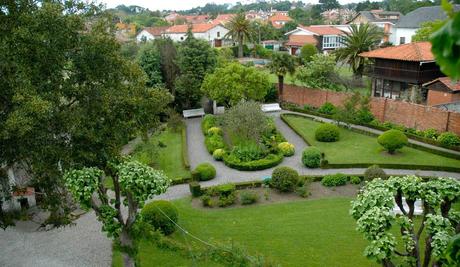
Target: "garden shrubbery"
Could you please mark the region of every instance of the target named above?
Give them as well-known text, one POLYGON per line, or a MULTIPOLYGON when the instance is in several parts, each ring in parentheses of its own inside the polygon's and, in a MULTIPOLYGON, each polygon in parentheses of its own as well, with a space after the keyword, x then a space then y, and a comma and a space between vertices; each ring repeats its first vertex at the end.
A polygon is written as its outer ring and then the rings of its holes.
POLYGON ((403 148, 408 143, 408 139, 406 135, 402 132, 398 130, 393 129, 385 132, 380 135, 377 140, 379 144, 385 148, 390 154, 392 154, 397 150, 403 148))
POLYGON ((373 165, 369 167, 368 167, 364 173, 364 179, 368 181, 370 181, 376 178, 387 179, 388 177, 384 170, 377 165, 373 165))
POLYGON ((335 142, 339 140, 340 136, 340 130, 338 126, 333 124, 325 123, 324 123, 317 128, 315 132, 315 138, 317 141, 324 142, 335 142))
POLYGON ((205 144, 207 151, 211 154, 213 154, 215 150, 225 148, 225 145, 223 137, 220 135, 210 135, 212 136, 207 136, 205 139, 205 144))
POLYGON ((440 134, 438 138, 437 139, 441 146, 448 148, 456 146, 460 146, 460 137, 453 133, 449 132, 445 132, 445 133, 440 134))
POLYGON ((337 108, 331 103, 329 102, 325 102, 317 111, 320 113, 328 115, 333 115, 337 112, 337 108))
POLYGON ((358 176, 351 176, 350 179, 350 183, 353 184, 360 184, 361 182, 361 178, 358 176))
POLYGON ((298 184, 299 178, 298 172, 295 170, 289 167, 279 167, 275 169, 274 169, 272 174, 271 181, 271 186, 272 186, 282 192, 293 192, 296 188, 298 184))
POLYGON ((320 167, 321 163, 321 152, 318 148, 314 147, 309 147, 305 149, 302 154, 302 162, 306 167, 311 168, 316 168, 320 167))
POLYGON ((205 181, 215 178, 216 174, 216 170, 215 168, 212 164, 208 163, 202 163, 198 165, 192 173, 194 180, 205 181))
POLYGON ((214 150, 213 154, 213 158, 218 161, 223 160, 223 158, 225 154, 225 150, 220 148, 215 150, 214 150))
POLYGON ((278 148, 283 155, 287 157, 294 155, 295 151, 295 148, 293 144, 287 142, 283 142, 278 144, 278 148))
POLYGON ((322 178, 321 183, 325 186, 329 187, 345 185, 347 181, 347 177, 346 175, 341 173, 336 173, 338 174, 327 175, 322 178))
POLYGON ((259 195, 258 197, 257 193, 249 191, 243 191, 241 192, 240 193, 240 201, 242 205, 247 205, 255 203, 259 200, 259 195))
POLYGON ((171 202, 163 200, 159 200, 148 203, 144 206, 141 212, 142 219, 156 229, 161 231, 163 234, 168 235, 172 234, 176 228, 175 222, 176 224, 178 220, 178 210, 171 202))
POLYGON ((261 170, 273 167, 279 164, 283 161, 283 155, 280 153, 276 154, 269 154, 265 157, 260 159, 247 162, 242 161, 238 158, 235 155, 231 154, 224 156, 224 162, 228 167, 240 170, 250 171, 261 170))
POLYGON ((217 120, 215 116, 208 114, 206 115, 205 115, 203 119, 201 124, 203 133, 206 135, 207 134, 209 129, 213 127, 217 126, 217 120))

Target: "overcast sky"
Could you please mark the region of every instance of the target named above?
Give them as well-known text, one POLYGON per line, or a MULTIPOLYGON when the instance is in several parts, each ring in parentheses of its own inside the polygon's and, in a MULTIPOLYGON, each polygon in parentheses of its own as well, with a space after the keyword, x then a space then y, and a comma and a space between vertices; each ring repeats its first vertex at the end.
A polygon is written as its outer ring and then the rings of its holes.
MULTIPOLYGON (((130 5, 136 5, 148 8, 151 10, 181 10, 188 9, 199 6, 203 6, 207 3, 214 3, 218 4, 231 3, 235 3, 239 0, 96 0, 106 4, 108 8, 115 7, 122 4, 129 6, 130 5)), ((340 3, 343 4, 362 1, 363 0, 339 0, 340 3)), ((302 0, 303 2, 308 3, 318 3, 318 0, 302 0)), ((254 1, 242 0, 238 1, 242 3, 252 2, 254 1)))

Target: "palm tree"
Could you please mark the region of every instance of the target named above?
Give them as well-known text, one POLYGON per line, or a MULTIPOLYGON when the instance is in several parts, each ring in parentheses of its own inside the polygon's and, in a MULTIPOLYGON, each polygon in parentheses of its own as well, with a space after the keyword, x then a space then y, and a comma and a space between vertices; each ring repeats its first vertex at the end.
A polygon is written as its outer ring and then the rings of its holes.
POLYGON ((293 75, 295 72, 295 62, 292 56, 287 53, 274 53, 272 56, 272 60, 268 66, 270 70, 270 72, 275 74, 278 78, 279 96, 280 101, 282 101, 284 85, 284 76, 289 73, 289 74, 293 75))
POLYGON ((371 24, 362 24, 358 25, 354 24, 350 25, 351 31, 344 36, 342 43, 346 47, 341 48, 336 51, 337 59, 342 60, 348 63, 351 67, 355 77, 360 78, 362 77, 364 70, 365 63, 365 59, 358 54, 369 51, 373 49, 381 42, 383 35, 383 31, 376 26, 371 24))
POLYGON ((238 56, 239 58, 243 57, 243 44, 245 40, 250 40, 252 35, 252 29, 250 25, 250 21, 246 19, 245 14, 244 12, 240 12, 232 18, 226 25, 226 26, 229 30, 229 31, 225 36, 225 37, 229 37, 234 40, 238 42, 238 56))

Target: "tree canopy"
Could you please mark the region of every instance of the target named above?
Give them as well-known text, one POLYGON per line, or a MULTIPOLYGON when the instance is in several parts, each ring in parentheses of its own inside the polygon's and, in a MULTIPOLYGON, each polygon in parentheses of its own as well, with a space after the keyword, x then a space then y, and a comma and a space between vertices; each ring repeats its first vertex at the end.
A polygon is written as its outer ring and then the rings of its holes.
POLYGON ((414 36, 412 36, 412 41, 415 42, 425 41, 429 41, 432 34, 438 30, 443 26, 444 22, 439 20, 435 20, 437 21, 427 21, 422 23, 420 28, 416 31, 414 36))

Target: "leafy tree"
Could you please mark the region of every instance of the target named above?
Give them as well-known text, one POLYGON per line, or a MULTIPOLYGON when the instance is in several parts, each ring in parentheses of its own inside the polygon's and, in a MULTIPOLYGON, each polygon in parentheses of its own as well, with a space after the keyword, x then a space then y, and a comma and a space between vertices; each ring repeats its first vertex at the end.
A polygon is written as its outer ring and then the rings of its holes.
POLYGON ((321 5, 321 10, 324 11, 332 9, 340 8, 341 7, 340 3, 336 0, 319 0, 319 2, 321 5))
POLYGON ((161 73, 161 60, 160 53, 157 49, 156 45, 150 42, 143 45, 139 53, 137 61, 141 67, 147 75, 148 79, 147 86, 155 86, 161 84, 163 81, 161 73))
POLYGON ((155 196, 165 192, 171 182, 162 171, 159 171, 135 161, 127 161, 116 165, 110 175, 114 183, 115 196, 111 195, 104 186, 104 179, 107 179, 105 173, 96 167, 76 169, 66 172, 64 176, 65 183, 68 189, 72 194, 74 198, 83 208, 88 209, 92 208, 103 225, 102 230, 107 233, 108 237, 113 238, 119 242, 123 256, 124 262, 124 266, 135 266, 135 261, 136 249, 132 234, 134 225, 138 219, 138 212, 144 205, 145 201, 155 196), (122 210, 123 206, 128 210, 127 217, 124 216, 122 210), (124 200, 121 199, 121 195, 125 196, 124 200))
POLYGON ((432 261, 433 266, 439 266, 443 259, 445 250, 449 240, 453 235, 460 222, 458 212, 454 212, 450 207, 460 198, 460 182, 452 178, 436 178, 425 180, 416 176, 409 175, 404 177, 391 177, 387 180, 375 179, 367 183, 360 191, 356 199, 352 203, 350 213, 357 222, 357 230, 362 233, 369 243, 364 252, 367 257, 380 263, 384 266, 395 266, 394 261, 403 262, 407 265, 428 267, 432 261), (416 200, 421 200, 423 211, 420 224, 415 225, 415 204, 416 200), (397 238, 391 228, 398 228, 402 238, 397 238), (393 211, 395 204, 401 215, 397 215, 393 211), (425 236, 425 240, 421 239, 425 236))
POLYGON ((294 21, 288 21, 288 22, 284 24, 280 31, 281 33, 281 39, 286 39, 288 38, 285 34, 296 29, 298 25, 298 23, 294 21))
POLYGON ((386 1, 386 9, 389 10, 394 11, 398 11, 404 14, 406 14, 418 8, 426 6, 433 6, 434 3, 432 1, 424 0, 420 1, 408 0, 390 0, 386 1))
POLYGON ((301 49, 300 53, 300 57, 302 61, 303 64, 308 63, 311 59, 313 55, 318 53, 318 50, 316 46, 312 44, 305 44, 301 49))
POLYGON ((279 95, 281 99, 283 95, 284 83, 284 76, 289 73, 289 74, 294 75, 295 71, 295 62, 292 56, 286 53, 274 53, 272 56, 272 60, 268 66, 271 72, 278 76, 279 95))
POLYGON ((350 26, 351 31, 347 33, 344 37, 343 43, 346 47, 336 50, 337 59, 346 61, 351 67, 353 72, 356 77, 361 78, 363 74, 365 65, 365 58, 358 55, 364 52, 369 51, 376 47, 380 42, 383 36, 383 32, 376 26, 372 24, 363 24, 357 25, 352 23, 350 26))
POLYGON ((267 40, 277 40, 281 38, 280 34, 281 32, 277 29, 273 27, 271 23, 263 23, 259 21, 255 20, 257 21, 251 21, 250 24, 250 33, 252 34, 251 38, 248 39, 253 40, 257 40, 257 43, 260 43, 260 41, 267 40))
POLYGON ((62 170, 72 166, 95 166, 106 169, 109 161, 118 156, 122 147, 131 137, 156 127, 158 120, 158 115, 171 100, 171 96, 163 90, 145 87, 146 77, 138 65, 131 62, 120 54, 120 46, 112 34, 112 22, 97 7, 77 2, 68 1, 64 4, 55 1, 35 2, 24 2, 12 1, 11 4, 0 9, 0 48, 3 52, 0 56, 0 86, 2 90, 0 101, 0 162, 9 165, 20 162, 33 179, 34 186, 43 193, 43 207, 51 211, 47 223, 57 224, 68 223, 65 215, 70 211, 65 200, 67 195, 62 178, 62 170), (87 28, 87 18, 91 18, 91 27, 87 28))
POLYGON ((180 72, 179 68, 176 63, 177 53, 176 45, 174 43, 170 38, 162 38, 160 39, 155 39, 154 43, 157 47, 157 49, 160 53, 160 61, 161 71, 164 83, 166 88, 170 91, 173 96, 175 96, 175 81, 180 72))
POLYGON ((254 67, 247 67, 235 62, 218 69, 213 73, 207 75, 202 85, 201 90, 212 99, 218 102, 231 106, 235 105, 242 100, 263 100, 270 86, 269 80, 267 74, 258 70, 254 67))
POLYGON ((176 94, 176 105, 182 108, 189 108, 197 106, 202 96, 200 89, 201 85, 206 74, 212 72, 215 68, 217 61, 217 56, 215 51, 206 41, 194 38, 190 28, 189 30, 186 39, 179 47, 176 63, 179 67, 180 71, 180 76, 175 80, 176 94))
POLYGON ((229 30, 225 37, 229 37, 237 42, 238 42, 238 57, 241 58, 243 57, 243 48, 244 42, 251 39, 253 35, 252 29, 249 20, 246 19, 244 12, 241 11, 230 20, 226 25, 229 30))
POLYGON ((3 211, 3 205, 6 201, 10 200, 11 196, 9 180, 8 176, 6 172, 3 168, 0 168, 0 228, 4 229, 4 230, 9 226, 10 226, 14 225, 7 214, 3 211))
POLYGON ((412 36, 412 41, 415 42, 424 41, 428 41, 430 40, 430 36, 436 31, 441 28, 444 23, 443 21, 437 20, 435 21, 427 21, 422 23, 421 26, 416 32, 414 36, 412 36))
POLYGON ((313 55, 311 61, 304 66, 298 67, 295 78, 301 82, 306 86, 313 88, 338 90, 338 85, 333 82, 334 78, 337 74, 336 73, 336 64, 335 55, 323 54, 318 53, 318 54, 313 55))

